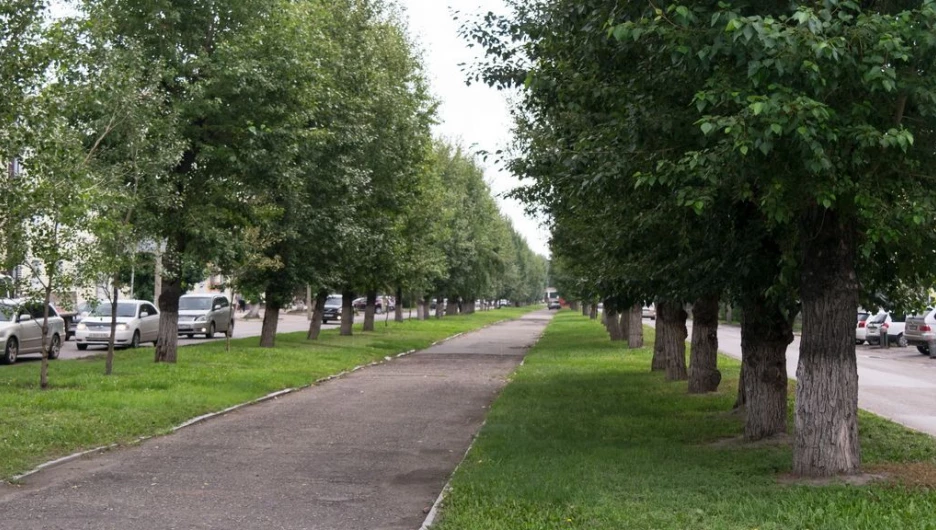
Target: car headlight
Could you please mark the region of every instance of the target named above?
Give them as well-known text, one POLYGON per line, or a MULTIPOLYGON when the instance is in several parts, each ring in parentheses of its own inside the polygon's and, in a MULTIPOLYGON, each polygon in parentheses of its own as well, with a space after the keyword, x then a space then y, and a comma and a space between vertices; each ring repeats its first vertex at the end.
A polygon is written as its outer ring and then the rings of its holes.
POLYGON ((77 324, 76 329, 79 330, 86 330, 87 328, 86 324, 82 322, 81 322, 77 324))
POLYGON ((202 316, 198 316, 195 320, 197 322, 202 322, 206 321, 206 316, 204 315, 200 315, 202 316))
POLYGON ((121 323, 116 325, 116 331, 127 331, 128 327, 127 324, 121 323))

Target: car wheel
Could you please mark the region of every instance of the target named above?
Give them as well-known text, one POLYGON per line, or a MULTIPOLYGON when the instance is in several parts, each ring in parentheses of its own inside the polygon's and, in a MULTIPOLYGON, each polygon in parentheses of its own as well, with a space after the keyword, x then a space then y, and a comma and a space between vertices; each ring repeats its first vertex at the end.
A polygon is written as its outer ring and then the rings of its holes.
POLYGON ((921 346, 919 345, 915 348, 922 354, 927 355, 929 354, 928 347, 926 346, 921 346))
POLYGON ((226 337, 231 337, 233 336, 234 326, 234 320, 230 321, 230 322, 225 334, 226 337))
POLYGON ((209 325, 208 331, 206 332, 205 337, 209 339, 214 337, 215 333, 215 323, 212 321, 209 325))
POLYGON ((52 338, 51 345, 49 349, 48 355, 48 359, 54 360, 58 358, 61 351, 61 345, 62 347, 60 336, 56 333, 52 338))
POLYGON ((77 344, 77 349, 81 351, 83 351, 87 350, 88 346, 87 344, 77 344))
POLYGON ((128 346, 132 349, 135 349, 139 347, 140 343, 140 335, 139 331, 135 331, 132 337, 131 342, 128 346))
POLYGON ((907 340, 903 334, 899 334, 897 339, 897 343, 899 347, 906 347, 909 345, 908 344, 907 340))
POLYGON ((16 362, 18 355, 18 341, 12 337, 7 340, 7 344, 2 357, 0 357, 0 363, 5 364, 13 364, 16 362))
POLYGON ((190 339, 194 338, 194 334, 188 333, 190 334, 185 334, 185 337, 189 339, 190 339))
POLYGON ((857 344, 855 345, 860 345, 864 344, 865 341, 856 339, 855 343, 857 344))

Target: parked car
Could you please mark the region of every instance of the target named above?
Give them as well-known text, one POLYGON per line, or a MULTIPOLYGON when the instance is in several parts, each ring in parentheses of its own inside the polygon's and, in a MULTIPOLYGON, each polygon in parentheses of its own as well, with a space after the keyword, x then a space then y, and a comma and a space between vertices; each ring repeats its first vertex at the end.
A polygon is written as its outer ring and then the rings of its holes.
POLYGON ((881 333, 886 333, 890 343, 903 347, 907 346, 907 340, 904 334, 906 322, 906 316, 904 315, 880 312, 868 321, 866 328, 866 339, 869 344, 875 345, 880 344, 881 333))
POLYGON ((911 315, 907 318, 904 336, 908 344, 915 346, 920 353, 929 355, 928 343, 936 337, 936 310, 928 307, 925 312, 919 315, 911 315))
MULTIPOLYGON (((117 307, 115 335, 115 345, 121 347, 137 348, 141 343, 149 342, 156 343, 159 324, 159 312, 153 304, 144 300, 126 300, 117 302, 117 307)), ((91 345, 107 345, 110 338, 112 314, 112 303, 104 302, 99 305, 86 317, 77 324, 75 336, 78 350, 85 350, 91 345)))
MULTIPOLYGON (((387 296, 378 296, 375 302, 375 311, 378 315, 383 312, 385 307, 392 311, 395 307, 394 298, 387 296)), ((366 309, 367 299, 366 297, 361 297, 353 300, 352 305, 356 311, 363 311, 366 309)))
POLYGON ((323 323, 327 324, 330 320, 341 321, 342 303, 342 296, 338 294, 334 294, 329 296, 328 296, 323 306, 322 315, 323 323))
POLYGON ((234 327, 234 307, 224 295, 210 293, 206 294, 187 294, 180 297, 179 304, 178 333, 191 339, 196 334, 202 334, 207 338, 212 338, 218 332, 222 332, 228 336, 232 335, 234 327))
POLYGON ((0 301, 0 364, 14 364, 20 355, 31 354, 43 354, 43 345, 48 349, 48 359, 57 359, 60 353, 62 342, 66 332, 64 321, 57 313, 53 307, 49 306, 48 313, 48 330, 46 344, 42 340, 42 330, 45 314, 42 304, 26 303, 20 300, 6 299, 0 301))
POLYGON ((655 309, 655 305, 651 303, 651 304, 642 306, 642 318, 648 318, 654 321, 656 316, 655 309))
POLYGON ((65 330, 65 334, 62 340, 67 341, 75 334, 77 323, 80 319, 79 313, 76 311, 68 311, 57 305, 52 305, 58 315, 63 319, 65 330))
POLYGON ((557 310, 561 309, 561 305, 558 299, 549 299, 547 303, 547 309, 550 310, 556 309, 557 310))
POLYGON ((867 339, 867 322, 871 316, 869 312, 861 310, 857 311, 857 320, 855 342, 859 345, 864 343, 867 339))

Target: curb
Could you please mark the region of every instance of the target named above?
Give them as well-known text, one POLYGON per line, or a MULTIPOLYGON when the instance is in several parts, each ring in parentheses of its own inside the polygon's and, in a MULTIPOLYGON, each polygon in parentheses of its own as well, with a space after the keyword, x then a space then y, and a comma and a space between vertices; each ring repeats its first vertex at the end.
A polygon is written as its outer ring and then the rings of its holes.
MULTIPOLYGON (((169 434, 174 433, 185 428, 240 409, 268 401, 333 380, 338 379, 367 367, 379 365, 411 354, 421 350, 412 349, 392 356, 386 356, 381 360, 373 361, 335 374, 320 378, 306 385, 279 390, 249 401, 234 405, 219 411, 207 413, 188 420, 171 428, 169 434)), ((123 446, 133 445, 161 435, 142 436, 124 444, 114 443, 73 453, 38 465, 32 469, 20 474, 12 476, 8 482, 19 481, 41 471, 77 460, 91 454, 100 453, 123 446)), ((503 319, 466 332, 460 332, 433 342, 423 349, 427 349, 470 333, 476 332, 513 319, 503 319)))

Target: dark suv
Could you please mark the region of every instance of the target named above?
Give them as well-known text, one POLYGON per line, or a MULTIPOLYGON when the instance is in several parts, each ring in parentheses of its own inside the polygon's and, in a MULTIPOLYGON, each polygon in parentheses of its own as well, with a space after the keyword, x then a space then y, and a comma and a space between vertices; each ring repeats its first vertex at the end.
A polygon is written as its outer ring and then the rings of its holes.
POLYGON ((325 301, 322 314, 323 322, 327 324, 331 319, 336 321, 341 319, 342 303, 342 295, 330 295, 325 301))

